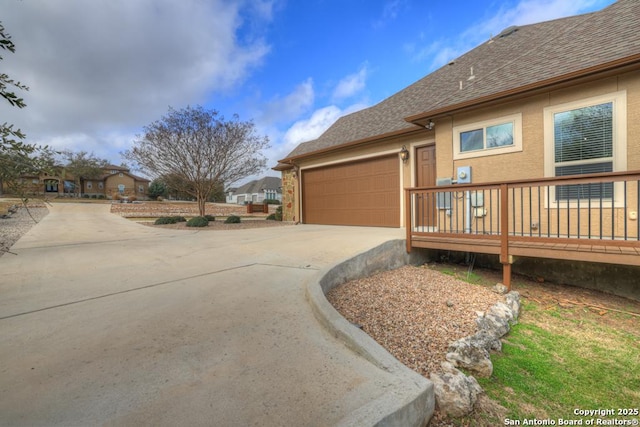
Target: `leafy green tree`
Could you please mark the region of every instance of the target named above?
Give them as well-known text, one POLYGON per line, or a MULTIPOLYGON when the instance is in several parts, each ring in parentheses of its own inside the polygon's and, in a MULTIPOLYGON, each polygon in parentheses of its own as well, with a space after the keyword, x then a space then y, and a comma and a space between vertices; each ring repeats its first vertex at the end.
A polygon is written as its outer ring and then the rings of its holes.
MULTIPOLYGON (((26 136, 18 129, 14 129, 12 125, 5 122, 0 127, 1 142, 0 149, 3 153, 8 151, 15 152, 25 155, 31 154, 35 147, 24 144, 21 140, 26 136)), ((10 88, 28 91, 28 87, 19 82, 12 79, 5 73, 0 73, 0 96, 6 100, 12 106, 19 108, 24 108, 27 104, 10 88)), ((15 46, 10 37, 5 31, 4 27, 0 22, 0 49, 15 53, 15 46)), ((0 60, 2 60, 3 56, 0 56, 0 60)))
POLYGON ((157 179, 151 182, 148 189, 148 194, 151 199, 156 199, 159 197, 167 197, 168 191, 166 184, 162 180, 157 179))
MULTIPOLYGON (((26 205, 29 186, 25 186, 22 179, 26 175, 37 176, 46 171, 50 172, 54 165, 54 152, 48 148, 25 143, 23 139, 27 136, 19 129, 15 129, 13 125, 5 122, 0 126, 0 192, 4 183, 12 194, 19 196, 26 205)), ((11 78, 5 73, 0 73, 0 97, 7 101, 12 107, 23 108, 27 106, 24 100, 16 94, 15 89, 29 91, 27 86, 11 78)), ((1 22, 0 25, 0 50, 15 53, 15 46, 1 22)), ((0 55, 0 60, 4 59, 0 55)))
POLYGON ((207 110, 198 106, 175 110, 170 108, 168 114, 144 128, 145 134, 136 140, 132 149, 122 154, 126 159, 135 162, 144 170, 156 178, 162 177, 171 189, 184 192, 197 199, 200 217, 205 215, 205 204, 218 187, 222 188, 224 183, 233 183, 245 177, 258 173, 266 167, 266 159, 261 151, 269 147, 268 137, 257 135, 253 121, 240 121, 236 114, 231 121, 227 121, 214 110, 207 110), (167 177, 173 177, 171 182, 166 181, 167 177))

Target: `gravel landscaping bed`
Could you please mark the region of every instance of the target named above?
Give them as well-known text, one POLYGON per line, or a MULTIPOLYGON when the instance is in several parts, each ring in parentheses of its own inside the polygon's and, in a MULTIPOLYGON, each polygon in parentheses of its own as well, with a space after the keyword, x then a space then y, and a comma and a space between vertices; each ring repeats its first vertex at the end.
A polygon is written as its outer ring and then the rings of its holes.
POLYGON ((432 269, 426 265, 420 267, 408 266, 346 283, 331 290, 327 295, 329 302, 348 320, 357 325, 405 365, 428 378, 431 372, 441 372, 440 365, 445 359, 448 345, 461 338, 474 334, 477 330, 475 321, 478 311, 486 312, 495 303, 504 301, 504 297, 482 286, 470 284, 432 269))
POLYGON ((19 206, 18 211, 7 218, 0 218, 0 256, 4 255, 16 242, 38 222, 48 214, 49 212, 44 204, 29 204, 27 209, 19 206))

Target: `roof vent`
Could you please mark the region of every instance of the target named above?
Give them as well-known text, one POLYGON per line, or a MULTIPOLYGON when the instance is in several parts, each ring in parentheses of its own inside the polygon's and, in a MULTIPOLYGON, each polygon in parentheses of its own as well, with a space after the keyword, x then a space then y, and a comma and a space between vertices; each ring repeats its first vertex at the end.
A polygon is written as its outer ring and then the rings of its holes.
POLYGON ((502 31, 497 37, 502 38, 509 36, 519 30, 519 27, 517 26, 510 26, 502 31))

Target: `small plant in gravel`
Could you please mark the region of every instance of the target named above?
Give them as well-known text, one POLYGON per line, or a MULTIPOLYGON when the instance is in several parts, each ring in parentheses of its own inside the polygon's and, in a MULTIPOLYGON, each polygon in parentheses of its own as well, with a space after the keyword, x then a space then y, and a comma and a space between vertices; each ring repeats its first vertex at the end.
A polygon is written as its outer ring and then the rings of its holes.
POLYGON ((186 226, 189 227, 204 227, 208 226, 209 221, 204 217, 195 217, 190 219, 186 222, 186 226))
POLYGON ((241 223, 241 218, 238 216, 234 215, 230 215, 225 221, 226 224, 234 224, 241 223))
POLYGON ((215 216, 211 215, 205 215, 204 218, 205 218, 209 221, 212 222, 210 221, 215 221, 215 216))

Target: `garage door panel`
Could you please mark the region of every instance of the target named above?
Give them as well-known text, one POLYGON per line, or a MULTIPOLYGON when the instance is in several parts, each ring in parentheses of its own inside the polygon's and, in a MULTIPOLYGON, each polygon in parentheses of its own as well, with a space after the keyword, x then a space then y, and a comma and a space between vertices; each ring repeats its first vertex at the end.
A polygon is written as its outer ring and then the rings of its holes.
POLYGON ((303 219, 304 223, 326 224, 400 227, 400 169, 397 155, 385 157, 303 171, 302 183, 303 189, 303 219))

